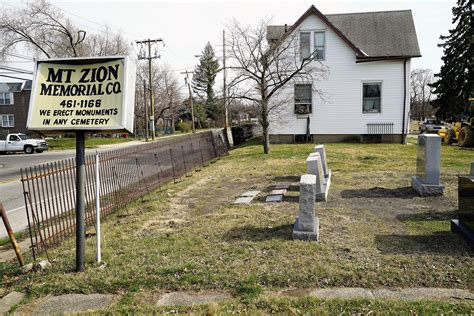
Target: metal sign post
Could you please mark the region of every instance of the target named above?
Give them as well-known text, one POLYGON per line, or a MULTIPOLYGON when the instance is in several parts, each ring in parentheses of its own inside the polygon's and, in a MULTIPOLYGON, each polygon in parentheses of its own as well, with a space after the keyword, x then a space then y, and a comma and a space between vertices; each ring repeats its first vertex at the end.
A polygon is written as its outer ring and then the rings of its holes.
POLYGON ((85 131, 77 131, 76 134, 76 272, 80 272, 84 271, 85 243, 85 131))
MULTIPOLYGON (((76 272, 84 271, 85 247, 85 183, 86 179, 85 152, 85 132, 94 132, 113 133, 125 131, 133 131, 134 114, 135 78, 135 63, 125 56, 105 56, 103 57, 69 58, 37 60, 36 64, 28 115, 27 128, 36 131, 43 131, 52 133, 74 131, 76 135, 76 265, 76 272)), ((100 229, 98 239, 98 260, 100 260, 100 229)), ((97 198, 97 206, 100 213, 100 203, 97 198)))

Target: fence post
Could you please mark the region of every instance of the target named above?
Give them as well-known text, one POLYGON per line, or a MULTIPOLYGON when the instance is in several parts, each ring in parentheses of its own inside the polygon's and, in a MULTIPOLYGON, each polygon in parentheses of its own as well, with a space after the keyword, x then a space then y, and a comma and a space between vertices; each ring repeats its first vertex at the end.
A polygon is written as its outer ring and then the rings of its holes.
POLYGON ((24 266, 24 260, 21 253, 17 242, 14 234, 7 217, 6 212, 2 203, 0 203, 0 214, 3 220, 4 225, 9 237, 16 255, 19 262, 20 266, 24 266))
POLYGON ((173 178, 174 183, 176 183, 176 179, 174 167, 173 155, 172 148, 169 149, 170 153, 170 158, 172 166, 172 170, 173 178))
POLYGON ((187 171, 185 158, 184 151, 184 147, 185 146, 181 145, 181 150, 183 162, 184 168, 184 174, 187 175, 187 171))
MULTIPOLYGON (((23 173, 23 168, 20 168, 21 180, 23 190, 23 194, 25 206, 26 213, 28 222, 28 226, 30 237, 31 245, 33 246, 33 239, 32 228, 29 212, 27 200, 27 196, 28 192, 29 191, 25 190, 25 181, 27 181, 28 180, 24 178, 23 173)), ((36 260, 36 256, 35 253, 34 248, 35 247, 31 247, 32 251, 33 259, 36 260)), ((33 210, 30 211, 33 212, 33 210)), ((26 168, 25 171, 26 173, 26 168)))

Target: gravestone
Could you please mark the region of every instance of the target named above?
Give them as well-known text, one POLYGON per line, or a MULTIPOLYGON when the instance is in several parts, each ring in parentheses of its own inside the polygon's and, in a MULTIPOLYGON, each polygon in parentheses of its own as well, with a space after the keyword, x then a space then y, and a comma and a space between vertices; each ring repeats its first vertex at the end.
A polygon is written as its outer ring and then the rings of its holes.
POLYGON ((328 169, 327 162, 326 153, 324 145, 316 145, 314 148, 314 153, 319 153, 319 155, 320 155, 323 168, 324 177, 328 180, 326 181, 330 180, 331 174, 331 170, 328 169))
POLYGON ((440 164, 441 140, 440 136, 433 134, 424 134, 418 136, 417 155, 417 162, 416 169, 417 175, 412 177, 411 183, 413 188, 416 190, 419 195, 423 196, 442 195, 444 192, 444 186, 440 184, 440 164))
POLYGON ((298 217, 296 219, 293 231, 293 239, 296 240, 319 241, 319 219, 315 213, 316 178, 316 176, 311 174, 303 174, 300 179, 299 213, 298 217))
POLYGON ((451 220, 451 230, 458 233, 462 235, 470 245, 470 246, 474 248, 474 171, 472 167, 474 164, 471 164, 471 170, 470 175, 458 177, 458 219, 451 220))
POLYGON ((329 188, 329 184, 324 176, 323 168, 321 158, 319 153, 313 153, 308 156, 306 161, 307 167, 307 174, 311 174, 316 176, 316 196, 315 194, 316 201, 326 201, 328 193, 329 188))

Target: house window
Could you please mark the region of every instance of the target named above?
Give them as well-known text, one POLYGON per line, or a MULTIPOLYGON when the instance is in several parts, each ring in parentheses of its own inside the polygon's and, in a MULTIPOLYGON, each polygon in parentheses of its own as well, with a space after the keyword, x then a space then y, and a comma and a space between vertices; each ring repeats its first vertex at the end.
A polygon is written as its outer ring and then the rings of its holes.
POLYGON ((315 59, 318 60, 324 60, 325 58, 325 32, 321 31, 317 31, 319 32, 314 32, 314 41, 315 59))
POLYGON ((10 114, 6 114, 8 115, 1 115, 1 117, 2 127, 6 127, 13 128, 14 126, 14 115, 10 114))
POLYGON ((295 113, 298 114, 308 114, 312 113, 312 85, 310 84, 296 84, 294 87, 294 97, 295 113))
POLYGON ((301 32, 300 35, 300 56, 301 60, 306 59, 304 58, 309 58, 311 54, 310 43, 311 32, 301 32))
POLYGON ((374 83, 363 83, 363 113, 381 113, 381 96, 382 82, 376 82, 374 83))
POLYGON ((0 105, 9 105, 13 104, 13 94, 9 92, 0 92, 0 105))

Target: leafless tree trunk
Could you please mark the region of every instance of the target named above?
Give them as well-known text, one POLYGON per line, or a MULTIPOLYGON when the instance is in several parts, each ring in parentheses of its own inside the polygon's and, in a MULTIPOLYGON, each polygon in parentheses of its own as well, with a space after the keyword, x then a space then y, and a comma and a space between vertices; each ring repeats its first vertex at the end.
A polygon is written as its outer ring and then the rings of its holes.
POLYGON ((312 52, 307 58, 300 58, 299 50, 297 45, 298 41, 299 30, 290 28, 287 33, 283 34, 280 40, 270 45, 267 43, 266 36, 268 21, 261 21, 256 27, 244 26, 234 20, 228 24, 228 34, 226 46, 230 48, 228 68, 233 76, 229 85, 230 94, 235 98, 247 101, 257 106, 259 118, 263 133, 263 150, 265 154, 270 153, 270 139, 269 135, 270 117, 278 116, 278 109, 290 106, 289 102, 280 98, 279 93, 285 85, 295 81, 300 81, 312 84, 313 92, 321 93, 315 86, 315 81, 323 77, 327 70, 326 66, 316 60, 316 51, 312 52))

